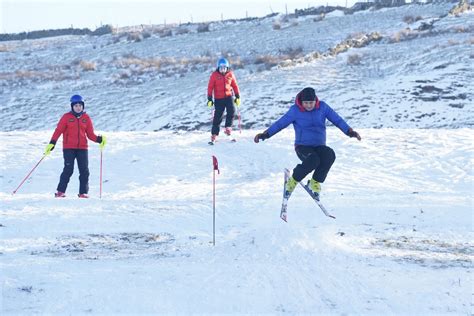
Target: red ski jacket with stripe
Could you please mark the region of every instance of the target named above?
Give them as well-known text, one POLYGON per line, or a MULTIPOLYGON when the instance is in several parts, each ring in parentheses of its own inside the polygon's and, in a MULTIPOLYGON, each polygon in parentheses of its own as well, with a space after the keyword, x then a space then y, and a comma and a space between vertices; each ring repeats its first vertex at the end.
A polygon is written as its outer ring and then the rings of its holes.
POLYGON ((214 99, 221 99, 232 96, 233 94, 237 96, 240 95, 239 88, 235 77, 232 71, 229 71, 224 74, 222 74, 217 70, 211 74, 208 85, 207 97, 208 95, 211 99, 214 93, 214 99))
POLYGON ((80 117, 76 117, 73 113, 69 112, 63 115, 58 124, 52 136, 51 141, 54 145, 62 134, 63 136, 63 149, 88 149, 88 145, 87 138, 88 138, 92 141, 97 142, 97 136, 94 132, 93 124, 88 114, 84 112, 80 117))

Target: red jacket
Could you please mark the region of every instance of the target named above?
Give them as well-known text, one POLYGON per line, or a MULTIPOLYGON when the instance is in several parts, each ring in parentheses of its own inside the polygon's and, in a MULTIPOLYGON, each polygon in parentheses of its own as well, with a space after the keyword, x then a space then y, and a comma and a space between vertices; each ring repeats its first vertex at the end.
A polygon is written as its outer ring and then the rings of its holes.
POLYGON ((232 90, 235 95, 240 95, 240 94, 236 79, 232 71, 228 71, 223 75, 217 70, 211 74, 208 85, 208 91, 207 93, 208 97, 212 97, 214 91, 214 99, 222 99, 227 97, 232 96, 232 90))
POLYGON ((97 136, 94 132, 92 121, 86 112, 84 113, 78 118, 70 112, 63 115, 58 124, 55 130, 51 139, 52 142, 56 143, 56 142, 63 133, 63 149, 88 149, 87 138, 97 143, 97 136))

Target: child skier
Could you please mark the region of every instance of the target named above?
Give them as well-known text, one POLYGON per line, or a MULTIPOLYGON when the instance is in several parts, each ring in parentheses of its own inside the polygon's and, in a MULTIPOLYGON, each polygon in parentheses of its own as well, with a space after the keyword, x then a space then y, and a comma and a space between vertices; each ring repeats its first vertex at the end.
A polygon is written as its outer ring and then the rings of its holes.
POLYGON ((209 108, 215 105, 215 109, 212 126, 211 135, 211 140, 210 144, 214 144, 218 135, 219 135, 220 125, 222 121, 224 112, 226 110, 225 130, 224 133, 229 136, 231 135, 234 116, 235 111, 234 104, 238 107, 240 106, 240 94, 238 85, 234 74, 230 68, 230 65, 227 59, 221 57, 218 61, 216 70, 211 75, 208 84, 207 96, 208 100, 207 104, 209 108), (233 94, 235 98, 233 101, 233 94))
POLYGON ((361 141, 360 135, 349 126, 328 104, 318 99, 313 88, 307 87, 297 94, 295 104, 279 119, 274 123, 265 131, 256 135, 254 139, 255 143, 262 141, 271 137, 292 123, 295 130, 295 150, 298 157, 302 162, 293 169, 293 173, 286 184, 285 191, 285 196, 289 197, 295 188, 298 182, 302 181, 308 174, 314 170, 312 177, 308 182, 308 186, 318 200, 321 189, 320 183, 324 182, 331 167, 335 160, 335 151, 326 145, 326 118, 340 129, 344 133, 350 137, 354 137, 361 141))
POLYGON ((74 170, 74 162, 76 159, 79 171, 79 178, 80 184, 78 198, 88 198, 88 192, 89 188, 88 149, 87 138, 100 144, 102 150, 107 142, 105 136, 95 135, 92 121, 89 116, 84 110, 84 99, 79 95, 73 95, 70 99, 71 111, 63 115, 58 124, 51 138, 50 143, 46 146, 44 154, 48 156, 54 148, 59 137, 63 134, 63 147, 64 167, 55 195, 56 198, 65 197, 66 188, 74 170))

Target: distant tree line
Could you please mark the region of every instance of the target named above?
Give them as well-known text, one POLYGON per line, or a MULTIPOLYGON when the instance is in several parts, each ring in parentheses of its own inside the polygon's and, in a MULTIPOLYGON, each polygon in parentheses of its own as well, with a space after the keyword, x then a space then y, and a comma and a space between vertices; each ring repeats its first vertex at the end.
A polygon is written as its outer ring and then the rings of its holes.
POLYGON ((93 31, 87 28, 80 29, 76 28, 58 29, 41 30, 37 31, 26 32, 7 34, 0 34, 0 41, 24 40, 27 39, 36 39, 50 37, 68 35, 89 35, 98 36, 112 33, 114 31, 112 25, 105 25, 100 27, 93 31))
MULTIPOLYGON (((336 10, 342 11, 346 14, 351 14, 357 11, 366 10, 372 7, 379 9, 385 7, 393 7, 406 5, 408 3, 404 0, 369 0, 365 1, 361 1, 357 2, 350 8, 339 6, 324 6, 314 7, 298 10, 300 9, 295 10, 295 16, 312 15, 317 15, 326 14, 336 10)), ((434 3, 432 2, 440 3, 467 2, 467 0, 411 0, 410 4, 421 3, 434 3)))

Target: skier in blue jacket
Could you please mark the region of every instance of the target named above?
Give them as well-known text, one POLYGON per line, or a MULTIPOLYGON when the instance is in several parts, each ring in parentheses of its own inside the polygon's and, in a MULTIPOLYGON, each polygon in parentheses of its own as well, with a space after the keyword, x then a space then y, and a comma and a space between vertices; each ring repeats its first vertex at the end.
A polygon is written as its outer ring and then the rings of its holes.
POLYGON ((295 104, 291 106, 287 113, 275 122, 265 131, 256 135, 254 141, 257 143, 271 137, 291 124, 293 124, 295 132, 295 150, 298 157, 302 162, 293 169, 293 173, 286 185, 286 194, 289 196, 296 186, 298 182, 302 181, 308 174, 314 171, 308 185, 318 199, 321 189, 320 183, 324 182, 331 167, 335 160, 335 151, 326 145, 326 118, 335 125, 344 133, 350 137, 354 137, 361 141, 360 135, 349 126, 328 104, 318 99, 313 88, 307 87, 297 94, 295 104))

